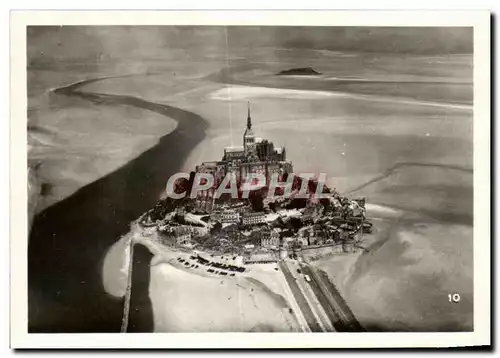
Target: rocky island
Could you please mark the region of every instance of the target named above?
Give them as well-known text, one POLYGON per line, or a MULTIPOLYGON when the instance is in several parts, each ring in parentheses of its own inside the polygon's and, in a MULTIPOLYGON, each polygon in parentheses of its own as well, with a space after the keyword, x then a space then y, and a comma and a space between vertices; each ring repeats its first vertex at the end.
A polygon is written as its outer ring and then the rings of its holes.
POLYGON ((297 75, 302 76, 321 75, 321 73, 316 71, 311 67, 305 67, 303 68, 294 68, 287 70, 280 71, 277 75, 297 75))

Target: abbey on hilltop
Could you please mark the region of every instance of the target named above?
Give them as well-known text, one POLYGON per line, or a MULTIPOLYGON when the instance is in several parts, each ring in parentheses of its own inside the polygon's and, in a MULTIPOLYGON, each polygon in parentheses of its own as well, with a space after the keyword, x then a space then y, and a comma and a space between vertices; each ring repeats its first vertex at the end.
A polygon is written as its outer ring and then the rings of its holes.
POLYGON ((265 139, 260 138, 256 138, 252 128, 252 123, 250 111, 250 107, 248 104, 248 112, 246 129, 243 135, 243 146, 231 147, 224 148, 224 155, 220 161, 205 162, 196 167, 196 172, 209 173, 214 176, 216 184, 220 183, 228 173, 234 173, 237 179, 245 178, 248 173, 253 173, 264 174, 268 179, 275 173, 283 174, 293 172, 293 167, 291 162, 286 161, 286 152, 285 147, 275 147, 273 143, 265 139))

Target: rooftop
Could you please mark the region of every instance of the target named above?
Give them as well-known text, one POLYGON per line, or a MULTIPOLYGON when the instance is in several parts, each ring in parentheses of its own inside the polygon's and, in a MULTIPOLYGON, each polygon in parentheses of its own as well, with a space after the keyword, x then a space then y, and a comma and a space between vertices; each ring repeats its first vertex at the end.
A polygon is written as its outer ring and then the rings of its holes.
POLYGON ((267 215, 263 212, 247 212, 249 213, 244 213, 244 217, 248 217, 259 216, 267 215))
POLYGON ((230 147, 226 147, 225 150, 227 152, 235 152, 244 151, 244 147, 242 146, 228 146, 230 147))

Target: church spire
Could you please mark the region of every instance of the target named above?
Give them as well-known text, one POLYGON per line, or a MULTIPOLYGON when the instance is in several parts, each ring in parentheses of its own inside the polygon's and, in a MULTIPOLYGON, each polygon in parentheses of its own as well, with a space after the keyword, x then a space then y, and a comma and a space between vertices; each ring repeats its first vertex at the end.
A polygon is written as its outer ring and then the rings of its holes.
POLYGON ((249 101, 248 103, 248 109, 247 124, 247 129, 251 129, 252 124, 251 123, 250 107, 249 101))

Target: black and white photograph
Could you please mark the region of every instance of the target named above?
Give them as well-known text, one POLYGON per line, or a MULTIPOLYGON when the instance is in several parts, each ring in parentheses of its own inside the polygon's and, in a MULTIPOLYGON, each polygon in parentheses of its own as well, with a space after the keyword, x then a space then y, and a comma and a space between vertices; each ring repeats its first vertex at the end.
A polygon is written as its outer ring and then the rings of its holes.
MULTIPOLYGON (((478 191, 478 175, 482 175, 483 190, 489 190, 489 100, 477 87, 478 70, 489 67, 489 55, 477 61, 477 51, 489 50, 489 33, 481 33, 471 24, 394 26, 394 14, 385 25, 331 23, 327 26, 292 24, 157 24, 96 24, 26 23, 22 26, 25 82, 16 84, 23 89, 26 106, 19 109, 26 140, 15 148, 25 152, 24 179, 17 182, 27 194, 20 205, 25 209, 24 254, 26 315, 23 328, 29 336, 55 337, 59 334, 118 334, 126 341, 129 333, 293 333, 305 338, 328 332, 337 340, 350 333, 423 333, 444 334, 489 332, 489 313, 479 315, 475 309, 489 310, 489 221, 480 220, 477 209, 489 218, 489 206, 479 207, 475 200, 490 200, 478 191), (477 245, 485 245, 483 266, 478 266, 477 245)), ((488 13, 476 17, 489 23, 488 13)))

